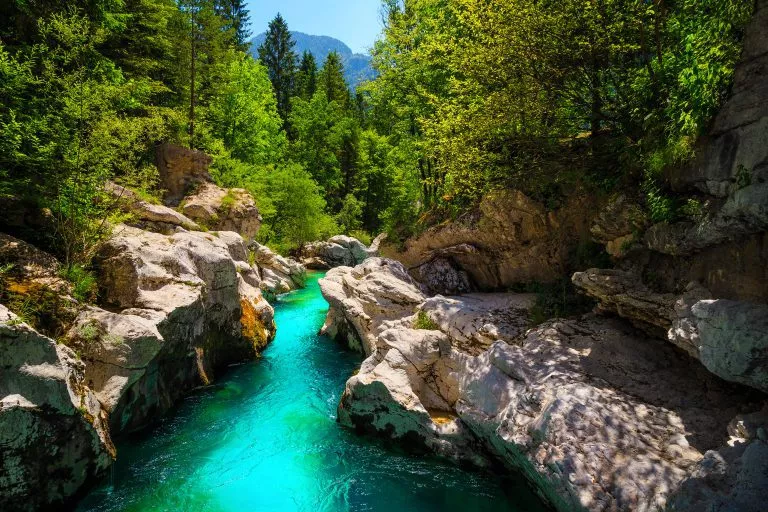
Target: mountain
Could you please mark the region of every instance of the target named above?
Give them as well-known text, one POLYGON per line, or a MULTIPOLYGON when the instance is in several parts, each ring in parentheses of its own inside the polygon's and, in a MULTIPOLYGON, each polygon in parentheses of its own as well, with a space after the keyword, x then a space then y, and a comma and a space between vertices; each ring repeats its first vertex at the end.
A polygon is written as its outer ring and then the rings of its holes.
MULTIPOLYGON (((292 31, 291 35, 296 44, 294 51, 300 57, 304 51, 309 51, 314 55, 320 67, 329 53, 335 51, 340 55, 344 65, 346 82, 354 89, 364 81, 374 78, 376 74, 371 65, 371 56, 355 53, 343 42, 332 37, 311 35, 300 32, 292 31)), ((251 50, 254 56, 258 57, 258 47, 265 41, 266 33, 261 33, 252 39, 251 50)))

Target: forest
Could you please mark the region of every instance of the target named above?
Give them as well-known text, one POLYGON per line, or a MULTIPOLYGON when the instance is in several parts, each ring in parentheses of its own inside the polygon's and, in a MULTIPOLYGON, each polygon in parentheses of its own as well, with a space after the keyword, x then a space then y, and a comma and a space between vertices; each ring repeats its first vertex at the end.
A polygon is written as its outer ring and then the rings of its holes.
POLYGON ((245 188, 252 193, 265 221, 258 240, 285 252, 341 232, 366 240, 383 230, 399 241, 427 226, 470 210, 491 189, 517 189, 555 209, 569 192, 580 187, 606 194, 618 189, 640 191, 651 218, 656 222, 698 215, 697 198, 678 197, 668 191, 663 172, 692 158, 695 138, 706 132, 710 119, 728 93, 744 27, 752 12, 751 2, 731 0, 384 0, 381 7, 382 34, 371 50, 378 77, 352 92, 345 82, 338 54, 316 63, 312 54, 296 55, 287 22, 279 15, 269 23, 265 42, 251 58, 249 13, 241 0, 137 0, 39 1, 11 0, 0 8, 0 198, 35 204, 54 218, 55 231, 36 235, 39 243, 61 257, 69 270, 88 266, 95 249, 119 214, 103 188, 108 179, 127 186, 148 200, 159 201, 154 147, 168 141, 204 151, 213 157, 212 174, 220 186, 245 188))

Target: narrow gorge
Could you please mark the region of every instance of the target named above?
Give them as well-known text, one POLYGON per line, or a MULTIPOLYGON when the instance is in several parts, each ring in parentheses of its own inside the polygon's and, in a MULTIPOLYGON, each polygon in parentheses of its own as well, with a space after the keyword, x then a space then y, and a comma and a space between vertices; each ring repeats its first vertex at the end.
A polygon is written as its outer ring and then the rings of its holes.
MULTIPOLYGON (((298 54, 285 18, 277 13, 252 46, 247 2, 159 0, 18 1, 0 7, 0 511, 76 510, 80 512, 189 511, 765 512, 768 498, 768 0, 666 1, 386 0, 376 7, 378 37, 370 50, 371 78, 349 88, 341 54, 298 54)), ((352 9, 301 1, 299 10, 317 18, 317 9, 352 9)))

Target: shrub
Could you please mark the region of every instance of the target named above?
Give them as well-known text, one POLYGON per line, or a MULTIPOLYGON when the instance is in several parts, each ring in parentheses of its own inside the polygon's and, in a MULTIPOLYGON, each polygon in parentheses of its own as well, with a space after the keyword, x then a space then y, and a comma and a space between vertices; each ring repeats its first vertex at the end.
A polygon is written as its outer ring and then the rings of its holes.
POLYGON ((419 310, 417 314, 416 319, 414 323, 414 328, 422 330, 438 330, 438 326, 423 310, 419 310))
POLYGON ((73 296, 79 301, 88 303, 93 302, 96 298, 98 289, 96 279, 92 273, 81 265, 73 265, 63 269, 60 276, 73 284, 73 296))

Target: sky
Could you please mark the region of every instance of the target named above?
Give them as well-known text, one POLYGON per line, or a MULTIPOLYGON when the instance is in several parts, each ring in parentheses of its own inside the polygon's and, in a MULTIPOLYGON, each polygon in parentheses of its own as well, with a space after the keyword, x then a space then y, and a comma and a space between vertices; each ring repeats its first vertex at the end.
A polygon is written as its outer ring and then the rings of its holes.
POLYGON ((381 30, 380 12, 381 0, 249 0, 247 4, 250 12, 251 28, 254 35, 265 31, 269 22, 279 11, 285 19, 290 30, 316 35, 324 35, 336 38, 344 42, 356 53, 366 53, 373 44, 381 30))

